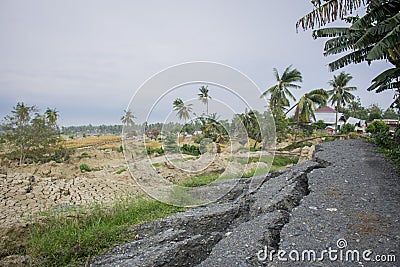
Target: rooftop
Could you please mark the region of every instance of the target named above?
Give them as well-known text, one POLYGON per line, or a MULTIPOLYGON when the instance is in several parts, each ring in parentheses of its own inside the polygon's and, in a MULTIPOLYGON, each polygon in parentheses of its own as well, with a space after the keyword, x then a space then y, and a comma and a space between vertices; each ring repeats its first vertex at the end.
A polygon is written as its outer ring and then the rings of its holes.
POLYGON ((336 110, 330 107, 326 106, 324 107, 322 107, 316 110, 315 109, 315 113, 336 113, 336 110))

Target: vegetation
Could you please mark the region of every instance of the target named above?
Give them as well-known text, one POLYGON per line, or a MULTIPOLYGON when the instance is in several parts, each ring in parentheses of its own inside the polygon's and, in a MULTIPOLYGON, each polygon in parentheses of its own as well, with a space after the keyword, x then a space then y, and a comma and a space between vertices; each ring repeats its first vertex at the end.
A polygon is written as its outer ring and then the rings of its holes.
POLYGON ((371 142, 375 143, 379 147, 378 151, 382 152, 385 156, 394 161, 394 162, 400 169, 400 128, 397 128, 392 137, 389 131, 389 127, 381 121, 375 121, 366 128, 368 132, 372 133, 371 142))
POLYGON ((128 110, 124 110, 124 114, 125 113, 121 118, 121 122, 123 123, 123 125, 131 126, 134 125, 134 119, 137 118, 133 115, 132 111, 128 110))
POLYGON ((334 79, 329 81, 329 85, 333 88, 328 92, 331 96, 329 100, 330 100, 331 103, 336 105, 336 110, 335 129, 338 129, 338 113, 342 106, 343 106, 347 103, 348 103, 356 97, 349 92, 357 89, 356 87, 348 86, 347 86, 352 77, 351 75, 344 72, 341 72, 338 76, 334 75, 334 79))
POLYGON ((378 120, 373 122, 367 126, 367 132, 374 134, 383 133, 389 132, 389 126, 384 123, 384 122, 378 120))
POLYGON ((183 211, 184 209, 168 205, 145 197, 140 196, 138 197, 128 197, 117 201, 112 208, 107 208, 103 205, 98 204, 88 208, 75 209, 65 214, 56 213, 51 215, 45 222, 35 222, 31 231, 31 235, 27 246, 27 254, 32 256, 37 266, 61 266, 82 265, 90 258, 100 254, 118 244, 135 239, 136 233, 129 230, 132 226, 145 222, 155 220, 169 215, 176 212, 183 211), (70 214, 74 216, 64 216, 70 214))
POLYGON ((292 109, 296 106, 295 115, 295 119, 299 125, 299 123, 310 123, 312 117, 315 122, 315 111, 316 105, 321 106, 325 106, 327 102, 328 96, 328 92, 323 89, 315 89, 303 95, 297 103, 290 109, 286 113, 286 114, 292 109))
POLYGON ((322 130, 326 128, 326 124, 323 122, 325 121, 319 120, 313 124, 314 128, 318 130, 322 130))
POLYGON ((147 155, 151 155, 155 153, 160 154, 158 155, 163 155, 164 153, 164 149, 161 147, 151 148, 153 147, 147 147, 146 150, 147 155))
POLYGON ((178 98, 173 101, 173 108, 177 113, 178 118, 180 119, 187 120, 191 118, 192 108, 192 104, 185 105, 185 104, 182 99, 178 98))
POLYGON ((208 117, 209 111, 208 106, 209 100, 212 97, 209 94, 208 86, 203 86, 199 89, 200 93, 198 95, 201 102, 206 105, 206 113, 208 117))
POLYGON ((83 172, 90 172, 93 170, 86 164, 81 164, 80 167, 80 171, 83 172))
POLYGON ((184 154, 192 155, 196 156, 200 155, 200 150, 198 146, 185 144, 181 147, 181 152, 184 154))
MULTIPOLYGON (((370 91, 382 92, 386 90, 391 90, 395 91, 394 100, 390 107, 400 110, 400 54, 399 50, 400 42, 399 26, 400 18, 400 2, 397 0, 380 0, 374 1, 352 0, 327 0, 323 2, 319 0, 317 1, 311 1, 314 5, 314 10, 299 20, 296 25, 297 28, 301 27, 304 29, 322 27, 329 23, 339 19, 347 22, 351 26, 343 27, 330 27, 314 30, 313 34, 315 38, 329 38, 325 45, 324 56, 342 54, 339 58, 329 64, 331 71, 336 70, 348 65, 364 62, 370 63, 376 60, 384 60, 389 62, 394 66, 386 70, 381 73, 374 78, 371 85, 367 90, 370 91), (361 17, 351 17, 347 15, 362 5, 366 5, 366 14, 361 17)), ((379 144, 388 156, 396 158, 399 153, 398 150, 400 141, 397 134, 400 130, 399 126, 392 137, 388 131, 374 133, 372 139, 375 143, 379 144), (388 146, 389 142, 393 149, 388 146)), ((380 115, 376 109, 368 119, 379 119, 380 115)), ((369 131, 377 131, 370 127, 369 131)), ((392 118, 396 117, 392 114, 392 118)))
POLYGON ((119 170, 115 173, 117 174, 120 174, 126 171, 128 169, 125 168, 123 168, 119 170))
POLYGON ((120 142, 122 141, 120 136, 101 136, 97 137, 90 137, 82 139, 76 139, 64 141, 62 143, 63 146, 67 148, 78 148, 95 146, 97 147, 101 147, 109 143, 120 142))
POLYGON ((343 134, 348 134, 352 132, 355 132, 355 126, 351 124, 346 124, 348 123, 344 124, 342 128, 340 129, 340 133, 343 134))
POLYGON ((344 55, 329 64, 330 70, 336 70, 350 64, 356 64, 362 62, 366 62, 370 63, 376 60, 386 60, 393 64, 394 67, 384 71, 372 80, 372 84, 367 90, 379 92, 393 89, 397 92, 392 107, 399 107, 400 101, 400 87, 399 83, 400 71, 400 54, 398 49, 400 42, 399 27, 400 15, 398 11, 400 8, 400 2, 397 0, 380 0, 374 1, 352 0, 347 0, 338 4, 339 0, 329 0, 322 4, 322 1, 312 1, 316 8, 297 22, 296 27, 301 27, 304 29, 325 26, 326 24, 339 19, 346 21, 352 25, 345 27, 329 27, 315 30, 313 34, 315 38, 329 38, 325 45, 324 51, 324 55, 334 55, 345 53, 344 55), (367 6, 366 13, 363 17, 346 17, 348 13, 365 4, 367 6))
POLYGON ((63 134, 68 135, 70 139, 74 139, 76 135, 80 134, 93 135, 120 135, 122 131, 123 126, 121 125, 104 125, 94 126, 90 124, 89 125, 75 126, 61 127, 61 134, 63 134))
POLYGON ((11 159, 18 159, 19 163, 20 164, 32 162, 47 162, 51 160, 58 161, 63 161, 70 153, 60 145, 59 130, 56 122, 58 117, 58 112, 54 109, 47 109, 44 114, 40 114, 38 109, 34 106, 29 106, 23 103, 17 103, 9 115, 4 118, 5 122, 2 128, 6 131, 4 138, 11 146, 12 151, 7 156, 11 159))

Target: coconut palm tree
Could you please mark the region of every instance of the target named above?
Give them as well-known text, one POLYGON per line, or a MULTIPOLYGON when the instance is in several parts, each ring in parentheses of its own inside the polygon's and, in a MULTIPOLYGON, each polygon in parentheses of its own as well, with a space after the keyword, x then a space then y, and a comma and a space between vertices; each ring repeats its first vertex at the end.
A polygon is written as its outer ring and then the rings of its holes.
POLYGON ((353 91, 357 89, 356 87, 352 86, 347 86, 352 77, 349 73, 341 72, 338 76, 334 76, 334 78, 327 83, 334 89, 329 90, 328 92, 330 96, 330 97, 329 101, 336 106, 336 115, 335 126, 337 130, 338 118, 338 113, 342 106, 343 106, 348 103, 352 100, 354 100, 355 96, 348 91, 353 91))
POLYGON ((47 121, 51 126, 55 126, 59 116, 59 112, 55 109, 53 109, 47 108, 45 112, 45 117, 47 121))
POLYGON ((208 115, 209 112, 208 107, 209 99, 211 99, 211 96, 209 94, 208 86, 201 86, 203 87, 199 88, 200 93, 198 94, 199 98, 199 99, 202 103, 206 105, 206 114, 208 115))
POLYGON ((295 105, 286 112, 286 114, 295 108, 295 118, 299 124, 299 122, 307 123, 309 122, 312 117, 315 121, 315 111, 316 105, 321 106, 325 106, 327 102, 329 96, 327 91, 323 89, 315 89, 303 95, 295 105))
POLYGON ((134 125, 134 119, 136 118, 133 114, 131 110, 124 110, 124 114, 121 118, 121 122, 125 125, 130 126, 134 125))
POLYGON ((185 105, 185 104, 182 99, 178 98, 173 101, 173 108, 177 113, 178 118, 181 119, 186 120, 191 118, 190 113, 192 113, 192 104, 185 105))
POLYGON ((295 101, 296 100, 292 93, 291 93, 289 89, 292 88, 298 89, 302 87, 295 83, 302 82, 302 76, 300 72, 296 69, 291 69, 292 67, 291 65, 286 68, 281 77, 276 68, 273 69, 274 75, 276 79, 277 84, 271 87, 262 93, 261 98, 270 93, 270 107, 274 110, 278 111, 282 111, 284 108, 289 106, 290 104, 288 97, 295 101))

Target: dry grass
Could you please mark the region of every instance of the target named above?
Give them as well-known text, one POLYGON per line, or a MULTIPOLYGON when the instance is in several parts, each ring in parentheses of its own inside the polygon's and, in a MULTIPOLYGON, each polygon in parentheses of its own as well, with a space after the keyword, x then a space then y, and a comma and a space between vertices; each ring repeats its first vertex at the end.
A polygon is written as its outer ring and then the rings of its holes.
POLYGON ((97 147, 101 146, 102 149, 115 147, 115 144, 110 144, 117 142, 121 143, 121 137, 119 136, 100 136, 98 137, 90 137, 81 139, 71 140, 64 141, 63 144, 66 148, 76 148, 93 146, 97 147), (111 145, 108 148, 107 145, 111 145))

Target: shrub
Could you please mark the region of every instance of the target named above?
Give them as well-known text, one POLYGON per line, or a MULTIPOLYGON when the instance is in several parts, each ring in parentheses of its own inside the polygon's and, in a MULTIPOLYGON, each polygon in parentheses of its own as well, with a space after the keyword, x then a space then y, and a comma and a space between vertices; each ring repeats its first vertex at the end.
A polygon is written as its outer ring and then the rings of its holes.
POLYGON ((389 126, 384 123, 385 122, 378 120, 376 120, 367 126, 367 132, 374 134, 376 133, 383 132, 388 132, 389 130, 389 126))
POLYGON ((90 167, 86 164, 81 164, 80 167, 80 171, 83 172, 91 172, 92 171, 90 167))
POLYGON ((150 154, 158 153, 160 155, 164 154, 164 151, 162 147, 158 148, 154 148, 148 147, 146 150, 147 155, 152 155, 150 154))
POLYGON ((117 151, 122 153, 123 151, 123 146, 121 144, 119 148, 117 151))
POLYGON ((347 134, 353 132, 355 132, 355 125, 349 124, 348 125, 347 123, 342 126, 340 130, 341 134, 347 134))
POLYGON ((321 130, 322 130, 326 128, 326 124, 323 122, 325 121, 319 120, 317 122, 312 125, 316 128, 314 129, 321 130))
POLYGON ((198 147, 194 145, 192 145, 184 144, 181 148, 181 152, 184 154, 192 155, 196 156, 200 155, 200 151, 199 147, 198 147))

